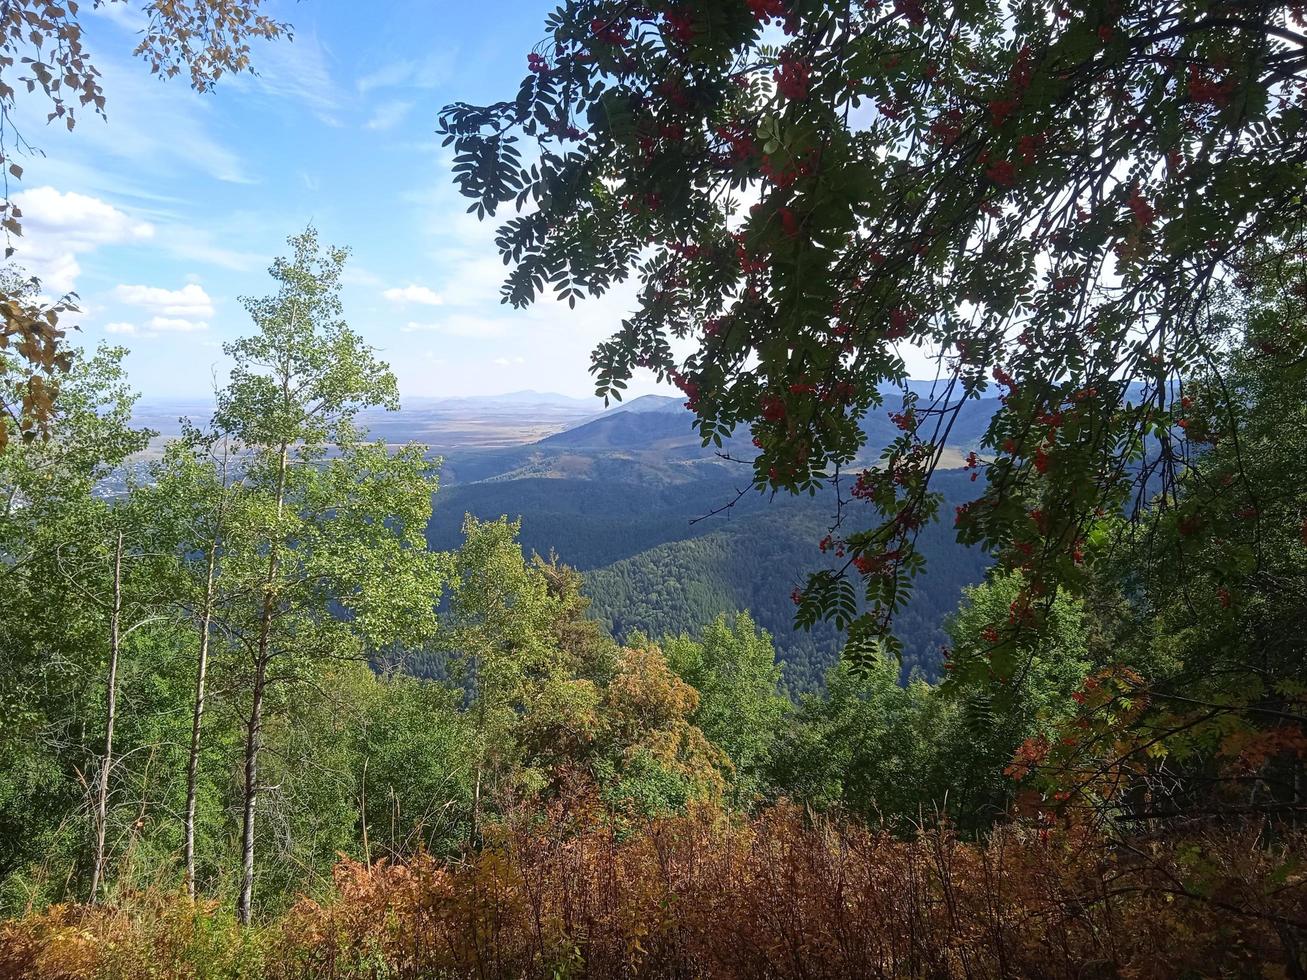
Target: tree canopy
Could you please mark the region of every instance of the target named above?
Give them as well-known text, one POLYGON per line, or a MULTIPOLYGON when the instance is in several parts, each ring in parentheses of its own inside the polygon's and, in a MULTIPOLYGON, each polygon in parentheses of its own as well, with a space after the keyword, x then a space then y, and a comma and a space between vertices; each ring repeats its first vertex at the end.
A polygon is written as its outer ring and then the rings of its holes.
MULTIPOLYGON (((747 424, 755 436, 754 483, 799 492, 844 478, 831 543, 846 561, 841 569, 815 574, 798 598, 800 623, 828 616, 847 629, 854 659, 894 645, 891 623, 921 565, 914 541, 939 507, 930 485, 948 429, 964 401, 997 384, 1004 400, 970 466, 986 482, 954 515, 960 537, 989 546, 1028 580, 996 645, 1040 624, 1055 587, 1078 584, 1110 542, 1089 532, 1098 513, 1117 511, 1175 482, 1189 453, 1180 422, 1184 380, 1217 357, 1226 339, 1209 314, 1224 289, 1249 286, 1259 269, 1301 249, 1307 172, 1307 43, 1302 5, 1266 1, 1225 5, 1154 0, 983 3, 978 0, 897 0, 892 4, 822 0, 569 0, 550 15, 516 96, 500 103, 445 106, 440 127, 454 149, 454 178, 479 218, 509 212, 496 241, 509 270, 503 301, 524 307, 549 292, 570 304, 635 278, 639 306, 593 357, 597 392, 616 399, 638 367, 680 386, 707 443, 747 424), (841 472, 865 438, 858 423, 900 385, 904 394, 892 417, 903 431, 878 466, 852 476, 841 472), (934 357, 938 383, 922 397, 904 386, 911 347, 934 357)), ((1288 337, 1264 346, 1263 356, 1291 361, 1303 353, 1288 337)))

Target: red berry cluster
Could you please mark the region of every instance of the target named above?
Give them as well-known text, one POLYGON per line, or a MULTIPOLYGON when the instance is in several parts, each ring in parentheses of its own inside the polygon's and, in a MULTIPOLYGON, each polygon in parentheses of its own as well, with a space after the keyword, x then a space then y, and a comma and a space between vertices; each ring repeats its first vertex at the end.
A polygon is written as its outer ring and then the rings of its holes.
POLYGON ((672 371, 669 380, 687 396, 685 407, 690 410, 696 410, 700 394, 698 385, 694 380, 678 372, 672 371))
POLYGON ((663 30, 665 35, 680 44, 690 44, 694 39, 696 31, 692 16, 688 12, 678 11, 671 11, 663 14, 664 22, 663 30))
POLYGON ((979 469, 980 461, 975 451, 970 451, 967 455, 963 469, 966 471, 971 471, 970 480, 975 482, 979 474, 979 469))
POLYGON ((810 176, 814 172, 816 151, 809 151, 805 156, 796 162, 779 164, 771 158, 766 158, 762 161, 761 168, 762 175, 778 187, 784 189, 791 187, 800 177, 810 176))
POLYGON ((890 311, 890 327, 886 334, 887 339, 893 340, 903 338, 911 332, 911 327, 917 315, 911 310, 903 308, 895 308, 890 311))
POLYGON ((792 54, 786 53, 780 58, 780 66, 773 72, 773 78, 780 93, 790 101, 802 101, 808 98, 810 87, 810 67, 792 54))
POLYGON ((782 22, 786 33, 791 35, 797 31, 797 18, 787 11, 785 0, 747 0, 748 6, 758 21, 764 24, 771 24, 774 20, 782 22))
POLYGON ((1209 77, 1199 66, 1191 65, 1188 70, 1187 93, 1191 101, 1196 104, 1224 108, 1229 104, 1236 87, 1235 78, 1229 77, 1219 80, 1209 77))
POLYGON ((1148 227, 1153 224, 1158 213, 1141 194, 1136 183, 1131 188, 1127 202, 1138 225, 1142 227, 1148 227))
POLYGON ((597 17, 590 22, 590 31, 599 42, 618 47, 624 47, 630 44, 629 33, 630 26, 628 21, 621 19, 609 19, 597 17))
POLYGON ((950 108, 933 120, 929 128, 929 137, 931 141, 946 147, 952 146, 961 136, 963 131, 964 116, 959 108, 950 108))
POLYGON ((733 122, 729 124, 717 127, 713 132, 727 144, 728 150, 719 160, 722 165, 730 167, 749 160, 757 154, 757 147, 751 134, 743 123, 733 122))

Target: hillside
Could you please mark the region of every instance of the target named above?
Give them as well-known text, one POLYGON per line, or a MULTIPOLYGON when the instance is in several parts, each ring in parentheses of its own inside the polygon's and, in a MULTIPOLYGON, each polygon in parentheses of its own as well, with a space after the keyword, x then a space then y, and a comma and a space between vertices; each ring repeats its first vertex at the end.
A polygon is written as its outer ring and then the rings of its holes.
MULTIPOLYGON (((523 446, 455 452, 444 461, 443 483, 426 536, 433 550, 457 548, 465 513, 487 521, 503 516, 522 521, 520 540, 528 553, 551 554, 585 573, 594 617, 619 638, 637 630, 652 635, 693 633, 720 613, 747 609, 773 635, 789 687, 794 691, 816 688, 841 648, 839 632, 825 623, 808 632, 795 632, 790 594, 823 559, 815 544, 824 536, 835 508, 828 496, 770 499, 759 493, 737 494, 749 486, 750 468, 701 445, 680 398, 642 396, 523 446), (723 513, 707 516, 732 501, 723 513)), ((988 562, 983 555, 956 545, 951 528, 935 526, 922 535, 921 547, 931 564, 914 597, 897 621, 905 645, 904 678, 914 670, 930 678, 937 676, 943 619, 955 609, 962 586, 979 581, 988 562)), ((954 464, 981 436, 998 402, 986 398, 966 403, 948 437, 954 464)), ((885 409, 864 419, 870 459, 898 433, 885 409)), ((959 472, 941 472, 938 486, 950 499, 944 511, 974 493, 974 486, 959 472)), ((929 384, 915 383, 924 398, 929 384)))
MULTIPOLYGON (((619 637, 638 630, 654 636, 695 631, 722 612, 748 609, 773 636, 792 690, 812 689, 836 658, 842 641, 832 626, 820 625, 811 632, 795 632, 790 592, 823 558, 815 545, 825 533, 833 508, 826 498, 774 499, 750 492, 723 514, 705 518, 709 511, 734 499, 741 482, 727 473, 712 473, 684 482, 643 484, 594 477, 505 479, 450 486, 438 493, 426 538, 434 550, 457 548, 466 512, 486 521, 503 516, 522 520, 520 539, 526 552, 557 553, 561 560, 586 573, 586 590, 593 600, 592 615, 619 637)), ((983 555, 955 544, 951 528, 936 525, 923 533, 921 545, 931 564, 912 601, 899 618, 899 634, 905 643, 904 673, 916 668, 929 677, 937 675, 941 622, 956 606, 961 586, 980 580, 987 563, 983 555)), ((958 472, 940 473, 940 487, 950 498, 972 493, 973 485, 958 472)))
MULTIPOLYGON (((530 477, 453 485, 438 492, 426 539, 434 550, 450 550, 462 542, 461 527, 467 512, 485 521, 503 516, 522 520, 521 540, 525 549, 545 555, 554 549, 566 563, 586 572, 663 544, 712 532, 733 518, 717 517, 690 524, 716 506, 735 497, 735 483, 722 476, 708 476, 682 483, 652 483, 643 487, 592 473, 586 478, 530 477)), ((756 512, 767 506, 761 495, 749 494, 734 509, 738 515, 756 512)))
MULTIPOLYGON (((668 542, 586 574, 586 590, 593 600, 592 615, 617 637, 637 630, 654 637, 666 634, 694 633, 721 611, 748 610, 773 637, 788 689, 795 692, 819 687, 842 647, 842 635, 829 624, 819 624, 810 631, 795 630, 790 592, 824 564, 816 543, 826 531, 828 511, 820 501, 783 502, 752 510, 707 534, 668 542)), ((916 671, 930 679, 938 677, 943 620, 956 609, 962 587, 980 581, 989 562, 983 552, 957 545, 951 528, 936 524, 924 531, 919 543, 929 565, 907 607, 897 617, 896 632, 904 644, 903 677, 916 671)), ((960 497, 963 490, 959 473, 943 473, 940 486, 947 495, 960 497)))

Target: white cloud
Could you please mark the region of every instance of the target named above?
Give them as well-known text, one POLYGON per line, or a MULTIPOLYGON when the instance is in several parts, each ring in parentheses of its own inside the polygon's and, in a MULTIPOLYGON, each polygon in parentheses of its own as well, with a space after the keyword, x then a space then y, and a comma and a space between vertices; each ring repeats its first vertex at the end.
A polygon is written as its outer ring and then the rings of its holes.
POLYGON ((47 290, 57 293, 71 291, 81 270, 77 256, 93 251, 103 245, 127 243, 149 239, 154 235, 154 228, 150 223, 137 220, 101 199, 72 192, 61 192, 50 186, 43 186, 15 194, 14 201, 23 213, 24 238, 15 240, 17 261, 40 279, 47 290))
POLYGON ((154 316, 148 322, 144 330, 132 322, 118 321, 105 324, 104 331, 108 334, 149 338, 156 338, 162 333, 197 333, 206 331, 210 328, 207 322, 176 317, 154 316))
MULTIPOLYGON (((192 178, 201 174, 223 182, 246 183, 252 182, 240 157, 217 136, 211 127, 213 101, 196 93, 178 79, 164 85, 133 59, 103 58, 96 59, 108 101, 108 123, 85 116, 73 132, 46 126, 45 111, 38 100, 29 100, 19 108, 19 122, 24 132, 38 133, 40 147, 54 160, 82 160, 108 175, 97 183, 116 187, 119 181, 149 189, 162 177, 192 178)), ((224 78, 224 86, 235 80, 224 78)))
POLYGON ((146 309, 163 317, 180 318, 193 320, 212 317, 214 313, 213 301, 200 285, 192 282, 177 290, 139 285, 120 285, 115 288, 114 295, 121 302, 146 309))
POLYGON ((455 57, 451 52, 432 56, 422 60, 402 59, 388 61, 376 71, 358 79, 356 85, 358 92, 365 95, 373 90, 394 87, 429 89, 439 85, 451 76, 455 57))
POLYGON ((386 102, 377 107, 372 116, 365 124, 365 128, 376 131, 384 131, 392 128, 403 120, 414 106, 413 102, 396 100, 386 102))
POLYGON ((525 358, 518 356, 520 357, 508 358, 496 358, 492 361, 495 365, 505 367, 515 365, 520 365, 525 363, 525 358))
POLYGON ((442 305, 444 301, 442 297, 430 288, 425 286, 410 284, 404 287, 387 289, 382 294, 385 299, 397 303, 411 303, 435 306, 442 305))
POLYGON ((255 55, 257 76, 235 76, 234 81, 238 87, 253 87, 276 101, 294 101, 309 108, 322 123, 333 126, 341 125, 334 113, 343 108, 346 101, 332 75, 330 53, 315 34, 296 32, 293 39, 261 46, 255 55))
POLYGON ((172 221, 159 227, 158 246, 174 257, 242 272, 255 272, 267 264, 268 252, 230 249, 219 243, 225 241, 240 241, 250 243, 258 232, 248 227, 249 222, 224 222, 201 227, 180 221, 172 221))
POLYGON ((172 332, 185 333, 200 332, 209 330, 209 323, 182 318, 155 316, 149 321, 151 329, 161 332, 172 332))

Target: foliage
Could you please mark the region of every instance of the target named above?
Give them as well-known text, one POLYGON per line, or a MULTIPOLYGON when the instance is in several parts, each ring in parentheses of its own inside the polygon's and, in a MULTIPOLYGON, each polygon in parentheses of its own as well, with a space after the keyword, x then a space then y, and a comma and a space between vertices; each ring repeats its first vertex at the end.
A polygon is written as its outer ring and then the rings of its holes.
MULTIPOLYGON (((1219 284, 1247 273, 1260 254, 1301 248, 1307 100, 1304 15, 1298 3, 1262 2, 1217 8, 1165 0, 997 4, 910 0, 893 4, 815 0, 569 0, 552 14, 515 97, 483 106, 455 103, 441 113, 456 182, 479 218, 515 209, 496 239, 509 271, 502 299, 522 307, 548 292, 569 303, 638 277, 640 307, 593 356, 598 392, 617 398, 636 369, 645 366, 684 390, 707 445, 748 424, 760 450, 753 462, 755 485, 808 492, 852 462, 865 439, 859 421, 906 377, 903 344, 923 346, 940 357, 941 381, 925 398, 905 387, 899 438, 851 491, 875 513, 853 513, 839 537, 845 564, 813 574, 801 598, 800 623, 828 618, 849 631, 848 654, 864 663, 897 646, 889 630, 923 561, 914 543, 940 507, 932 479, 951 425, 993 378, 1005 393, 973 464, 987 475, 984 493, 957 512, 960 539, 987 546, 1029 578, 1029 608, 1001 633, 1005 644, 1042 615, 1041 595, 1083 584, 1087 566, 1110 543, 1085 534, 1098 509, 1112 511, 1150 486, 1135 463, 1150 452, 1177 453, 1178 384, 1220 349, 1206 318, 1219 284)), ((1284 348, 1275 357, 1287 364, 1301 352, 1284 348)))
MULTIPOLYGON (((1041 586, 1035 550, 1048 518, 1041 502, 1022 495, 1017 569, 996 566, 975 586, 985 556, 971 551, 952 570, 963 601, 944 626, 943 680, 935 684, 884 650, 835 664, 822 689, 787 702, 766 615, 721 614, 731 599, 801 572, 792 533, 820 526, 791 504, 584 576, 556 558, 525 557, 518 521, 465 516, 456 549, 429 549, 434 473, 422 447, 369 443, 353 423, 360 408, 394 403, 394 377, 346 323, 338 295, 344 251, 321 248, 310 229, 271 268, 278 291, 249 305, 257 332, 229 347, 237 363, 208 432, 190 426, 147 471, 105 489, 149 436, 130 427, 132 399, 115 349, 71 360, 51 439, 13 442, 0 466, 0 852, 0 976, 876 976, 1297 975, 1307 970, 1302 828, 1307 530, 1303 264, 1269 248, 1252 282, 1222 290, 1202 329, 1223 345, 1175 391, 1183 440, 1134 464, 1151 498, 1135 512, 1105 507, 1088 526, 1075 590, 1041 586), (678 622, 659 643, 634 628, 610 636, 608 602, 636 595, 678 622)), ((832 532, 823 550, 838 563, 851 546, 832 532)), ((965 488, 974 467, 944 477, 965 488)), ((922 528, 920 553, 940 543, 922 528)))
POLYGON ((1307 656, 1301 625, 1307 606, 1302 570, 1307 559, 1307 490, 1302 461, 1307 451, 1307 423, 1301 391, 1307 383, 1307 359, 1284 361, 1279 352, 1302 348, 1307 294, 1301 261, 1268 263, 1255 288, 1230 300, 1223 313, 1241 325, 1243 338, 1184 388, 1180 423, 1194 440, 1191 453, 1161 462, 1177 469, 1174 491, 1130 528, 1126 544, 1106 574, 1098 609, 1112 653, 1073 695, 1080 709, 1059 740, 1030 743, 1014 763, 1013 775, 1033 778, 1041 806, 1056 810, 1088 808, 1134 824, 1220 818, 1231 813, 1260 812, 1293 815, 1299 810, 1299 775, 1307 749, 1303 714, 1307 656))
POLYGON ((897 665, 885 657, 871 671, 840 663, 828 674, 825 696, 804 696, 778 750, 773 780, 795 798, 819 807, 833 807, 901 832, 942 819, 965 833, 983 832, 1009 813, 1017 788, 1006 771, 1015 751, 1028 739, 1051 738, 1075 710, 1071 697, 1089 668, 1080 610, 1072 601, 1061 598, 1048 619, 1053 628, 1038 646, 1028 647, 1020 679, 1009 687, 998 685, 985 673, 956 677, 958 661, 974 655, 984 661, 988 645, 982 636, 996 619, 1005 618, 1021 587, 1015 576, 999 573, 982 585, 966 589, 961 606, 946 628, 953 645, 947 686, 933 687, 919 679, 900 687, 897 665))
MULTIPOLYGON (((43 891, 42 856, 58 863, 83 842, 84 823, 69 824, 87 804, 83 792, 96 769, 96 744, 102 734, 103 665, 108 645, 106 534, 116 527, 140 540, 141 513, 116 515, 92 493, 99 481, 145 444, 149 434, 132 428, 130 418, 135 396, 126 385, 120 348, 104 348, 72 358, 56 413, 57 436, 47 441, 16 442, 0 461, 0 664, 0 752, 9 762, 0 778, 0 876, 6 881, 0 899, 7 904, 18 891, 43 891)), ((19 382, 12 375, 2 380, 8 395, 19 382)))
POLYGON ((619 838, 584 797, 550 808, 547 819, 507 823, 472 861, 448 864, 425 856, 401 865, 342 862, 331 894, 299 902, 286 916, 258 930, 235 931, 226 915, 182 902, 144 901, 118 911, 57 908, 37 917, 0 926, 0 976, 33 975, 69 980, 134 976, 323 977, 808 977, 815 976, 920 977, 1273 975, 1298 969, 1299 955, 1287 923, 1304 919, 1301 889, 1278 887, 1275 857, 1236 832, 1153 846, 1133 859, 1113 853, 1084 827, 1053 834, 1006 828, 982 844, 965 844, 942 830, 905 842, 841 821, 808 822, 795 807, 779 807, 737 824, 713 809, 652 821, 637 835, 619 838))
POLYGON ((40 283, 35 278, 24 278, 14 266, 6 265, 0 272, 0 391, 0 453, 4 452, 11 439, 11 424, 19 438, 29 440, 49 433, 54 422, 55 377, 69 369, 73 355, 60 346, 66 332, 58 326, 58 316, 75 309, 68 297, 50 304, 39 298, 40 283))
POLYGON ((666 639, 663 644, 670 667, 699 694, 699 704, 690 718, 714 744, 722 748, 730 758, 734 798, 737 805, 746 806, 765 791, 775 741, 791 704, 779 691, 781 673, 769 634, 758 631, 750 615, 740 612, 733 620, 722 614, 704 629, 699 642, 684 635, 666 639))
MULTIPOLYGON (((774 501, 763 514, 743 513, 704 535, 659 546, 586 574, 595 616, 619 638, 636 629, 652 636, 695 631, 724 611, 749 611, 772 636, 783 664, 786 689, 795 694, 819 688, 829 667, 837 659, 843 637, 831 623, 818 623, 810 631, 795 630, 793 594, 810 570, 837 567, 841 559, 829 546, 826 555, 813 551, 810 542, 826 533, 836 503, 826 496, 813 501, 774 501)), ((963 587, 981 580, 989 560, 980 549, 961 548, 942 527, 924 528, 918 549, 933 560, 928 588, 917 590, 900 614, 896 625, 903 642, 902 675, 938 679, 941 661, 940 648, 948 641, 941 624, 955 607, 963 587)), ((941 484, 953 496, 969 480, 961 472, 941 474, 941 484)))
POLYGON ((360 409, 398 406, 397 384, 389 369, 344 321, 340 293, 346 250, 321 247, 312 227, 289 240, 291 255, 275 260, 269 271, 278 289, 266 297, 244 300, 257 332, 224 346, 234 363, 213 419, 214 437, 237 443, 243 518, 223 532, 221 568, 226 589, 243 597, 225 610, 223 626, 245 645, 249 654, 242 827, 244 870, 240 902, 242 919, 250 920, 254 882, 255 824, 261 785, 258 769, 269 686, 312 682, 315 667, 327 660, 365 659, 373 651, 402 640, 416 645, 435 632, 434 604, 445 573, 442 559, 426 551, 424 533, 437 483, 422 446, 410 444, 392 453, 383 441, 367 443, 353 422, 360 409))
POLYGON ((599 704, 600 727, 597 733, 595 757, 588 767, 599 783, 604 800, 623 814, 646 817, 683 810, 690 802, 719 799, 725 784, 722 772, 731 762, 694 722, 700 703, 700 694, 672 671, 658 646, 645 644, 621 649, 616 672, 603 691, 599 704))
MULTIPOLYGON (((45 155, 25 138, 14 119, 20 87, 49 106, 47 122, 59 120, 72 132, 80 112, 87 106, 104 118, 107 100, 100 83, 101 75, 84 46, 79 3, 48 0, 15 0, 0 9, 0 178, 4 192, 0 208, 0 224, 6 240, 5 260, 14 255, 13 238, 22 235, 22 211, 11 199, 10 180, 21 180, 25 170, 14 157, 45 155)), ((17 397, 8 389, 0 399, 0 453, 5 451, 11 420, 25 440, 49 433, 53 421, 60 374, 68 370, 71 354, 62 346, 66 330, 58 325, 61 315, 78 311, 74 293, 52 302, 39 298, 39 284, 7 268, 0 277, 0 378, 6 389, 17 383, 17 397)), ((148 0, 138 6, 149 22, 134 53, 148 62, 152 73, 168 78, 187 70, 194 89, 205 92, 224 74, 251 70, 250 42, 255 39, 271 40, 289 34, 289 26, 260 12, 261 0, 148 0)), ((94 7, 129 0, 93 0, 94 7)))

